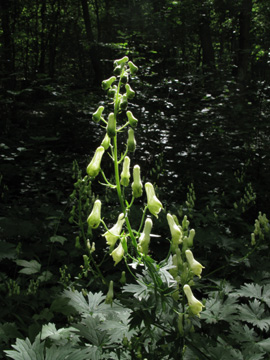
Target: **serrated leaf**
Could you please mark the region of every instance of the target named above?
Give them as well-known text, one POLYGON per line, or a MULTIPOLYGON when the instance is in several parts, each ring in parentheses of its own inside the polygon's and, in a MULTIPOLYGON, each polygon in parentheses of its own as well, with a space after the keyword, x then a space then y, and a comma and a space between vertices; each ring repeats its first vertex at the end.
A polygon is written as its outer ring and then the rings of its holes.
POLYGON ((238 306, 239 312, 239 320, 245 321, 252 324, 252 325, 256 326, 261 330, 265 330, 265 331, 269 330, 270 326, 270 317, 264 317, 265 310, 264 306, 259 300, 255 299, 254 300, 253 302, 249 301, 249 305, 245 304, 241 305, 238 306))
POLYGON ((100 323, 100 319, 97 317, 93 317, 89 315, 86 318, 81 321, 81 323, 77 324, 73 324, 74 327, 80 331, 80 335, 86 338, 91 344, 96 346, 100 346, 105 343, 108 344, 108 339, 109 339, 108 335, 104 332, 100 331, 99 327, 100 323))
POLYGON ((50 338, 57 341, 63 339, 70 337, 70 335, 78 332, 78 330, 73 327, 64 328, 56 329, 55 324, 51 323, 44 325, 43 326, 41 332, 41 340, 43 340, 49 337, 50 338))
POLYGON ((140 283, 138 284, 129 284, 124 286, 122 291, 124 292, 133 293, 133 296, 139 300, 141 301, 143 297, 146 301, 149 297, 148 287, 144 283, 140 283))
POLYGON ((257 345, 258 345, 264 349, 262 350, 264 350, 269 353, 270 353, 270 338, 263 340, 257 343, 257 345))
POLYGON ((242 297, 255 298, 260 300, 264 302, 270 307, 270 286, 269 284, 262 286, 258 284, 251 283, 249 284, 245 283, 236 293, 235 291, 235 295, 242 296, 242 297))
POLYGON ((28 274, 26 275, 34 274, 40 271, 41 265, 40 263, 39 263, 35 260, 28 261, 24 260, 17 260, 15 261, 17 265, 24 267, 23 269, 19 270, 19 273, 28 274))
POLYGON ((205 309, 201 314, 201 319, 205 319, 207 323, 212 324, 216 323, 221 320, 225 321, 230 322, 236 318, 237 316, 237 305, 236 307, 237 300, 229 295, 225 301, 224 301, 218 297, 218 293, 216 293, 214 298, 208 299, 205 304, 205 309))
POLYGON ((37 337, 32 345, 30 341, 27 337, 25 340, 18 339, 16 340, 16 344, 11 346, 16 350, 8 350, 4 351, 7 355, 9 357, 14 360, 44 360, 44 343, 41 343, 38 337, 37 337))
POLYGON ((107 320, 102 323, 99 327, 102 331, 106 331, 109 335, 112 343, 117 343, 122 342, 123 338, 125 337, 129 340, 131 339, 134 334, 136 334, 136 330, 130 330, 129 332, 129 320, 128 318, 123 322, 121 322, 113 320, 107 320))

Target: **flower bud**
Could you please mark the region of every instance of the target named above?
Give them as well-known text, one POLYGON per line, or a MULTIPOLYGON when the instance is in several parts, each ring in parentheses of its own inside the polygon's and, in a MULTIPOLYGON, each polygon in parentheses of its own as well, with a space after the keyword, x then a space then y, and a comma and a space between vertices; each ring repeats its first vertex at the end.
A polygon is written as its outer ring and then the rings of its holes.
POLYGON ((111 256, 112 256, 115 263, 114 262, 114 266, 118 264, 122 259, 124 255, 124 249, 121 242, 120 242, 118 246, 112 251, 111 256))
POLYGON ((111 139, 110 138, 107 133, 106 134, 101 144, 101 146, 103 146, 106 151, 108 148, 109 148, 111 139))
POLYGON ((174 253, 177 248, 178 248, 178 246, 182 241, 182 232, 180 228, 176 223, 172 215, 168 213, 167 216, 167 220, 169 225, 172 238, 172 249, 174 253))
POLYGON ((97 148, 93 157, 91 161, 87 167, 87 173, 89 176, 94 178, 95 177, 99 174, 100 168, 100 164, 105 150, 103 146, 101 146, 97 148))
POLYGON ((107 133, 110 138, 113 138, 116 134, 116 120, 114 114, 115 113, 110 113, 108 117, 107 129, 107 133))
POLYGON ((134 128, 135 127, 137 126, 138 120, 139 119, 135 118, 131 111, 127 111, 126 114, 128 118, 129 124, 130 126, 134 128))
POLYGON ((107 94, 109 98, 114 98, 115 95, 117 91, 117 87, 118 86, 114 85, 108 89, 107 94))
POLYGON ((128 100, 129 99, 130 99, 134 98, 135 94, 135 91, 131 88, 129 84, 126 84, 125 87, 128 100))
POLYGON ((139 165, 135 165, 133 169, 133 180, 134 180, 132 184, 132 193, 134 197, 134 198, 138 198, 138 197, 142 196, 143 191, 143 187, 140 176, 140 169, 139 165))
POLYGON ((185 253, 188 263, 189 267, 193 274, 198 276, 200 279, 202 270, 204 268, 199 262, 195 260, 192 252, 190 251, 192 250, 186 250, 185 253))
POLYGON ((144 228, 143 231, 140 236, 138 246, 138 251, 143 254, 146 255, 147 255, 150 241, 150 235, 152 228, 153 223, 151 219, 152 218, 147 218, 145 222, 144 228))
POLYGON ((127 95, 123 95, 121 98, 120 103, 120 110, 124 111, 125 110, 127 109, 128 103, 127 95))
POLYGON ((96 200, 93 207, 92 211, 89 216, 87 220, 88 226, 89 226, 94 229, 95 229, 99 226, 101 218, 101 202, 100 200, 96 200))
POLYGON ((122 212, 119 216, 116 224, 104 234, 103 235, 106 239, 107 244, 111 246, 114 246, 121 233, 123 224, 125 220, 124 218, 124 214, 122 212))
POLYGON ((195 298, 189 285, 185 284, 183 288, 184 291, 188 301, 189 309, 191 312, 193 314, 199 317, 200 317, 200 312, 202 311, 203 305, 200 301, 195 298))
POLYGON ((138 68, 131 60, 130 62, 129 60, 128 65, 130 69, 130 73, 133 75, 135 75, 138 70, 138 68))
POLYGON ((129 58, 126 56, 123 57, 119 59, 117 59, 114 61, 114 65, 122 65, 129 61, 129 58))
POLYGON ((123 75, 122 75, 120 79, 122 84, 126 84, 128 81, 128 73, 125 71, 123 75))
POLYGON ((121 179, 120 181, 121 185, 125 186, 126 188, 129 184, 130 174, 130 158, 127 156, 125 156, 123 164, 123 167, 121 175, 121 179))
POLYGON ((155 191, 153 185, 149 182, 148 181, 145 185, 145 188, 147 196, 147 205, 150 212, 151 213, 155 216, 158 217, 159 212, 163 209, 163 207, 161 203, 158 199, 155 194, 155 191))
POLYGON ((134 130, 131 128, 129 128, 128 132, 128 136, 127 145, 128 151, 133 152, 135 151, 136 147, 136 141, 134 135, 134 130))
POLYGON ((193 245, 193 240, 195 236, 195 231, 196 230, 192 229, 189 231, 189 235, 187 241, 189 247, 192 247, 193 245))
POLYGON ((103 81, 102 82, 102 86, 103 90, 108 90, 111 86, 114 81, 116 81, 116 77, 114 76, 110 77, 110 78, 103 81))
POLYGON ((126 282, 126 275, 125 271, 122 271, 120 281, 120 282, 123 286, 126 282))
POLYGON ((113 281, 111 280, 109 284, 109 288, 106 296, 105 303, 108 304, 112 304, 113 299, 114 295, 113 287, 114 285, 113 281))
POLYGON ((99 106, 99 108, 95 111, 97 112, 94 112, 92 116, 92 120, 97 123, 100 121, 101 116, 104 109, 104 107, 103 106, 99 106))

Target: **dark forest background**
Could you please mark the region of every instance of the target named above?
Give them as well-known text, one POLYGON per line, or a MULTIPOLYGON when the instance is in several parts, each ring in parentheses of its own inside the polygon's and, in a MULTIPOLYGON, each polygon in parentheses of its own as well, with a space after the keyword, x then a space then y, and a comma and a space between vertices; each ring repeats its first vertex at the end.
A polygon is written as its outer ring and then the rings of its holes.
MULTIPOLYGON (((86 165, 100 141, 102 130, 90 120, 94 111, 106 101, 106 95, 101 89, 101 81, 111 75, 113 60, 126 55, 140 68, 131 85, 137 94, 130 107, 139 121, 136 136, 138 146, 134 156, 140 162, 144 179, 157 185, 159 195, 167 209, 178 211, 179 216, 187 215, 196 231, 198 257, 210 273, 223 266, 225 260, 230 265, 216 276, 232 281, 237 287, 247 279, 258 282, 262 273, 269 271, 269 244, 265 245, 252 261, 241 263, 235 272, 236 258, 244 257, 259 212, 269 214, 270 143, 270 4, 268 0, 49 0, 2 0, 0 4, 1 16, 0 39, 0 230, 2 253, 0 251, 0 292, 9 296, 1 304, 0 323, 17 323, 18 332, 7 336, 3 346, 17 336, 35 336, 47 315, 31 318, 50 300, 39 290, 44 285, 31 284, 19 274, 15 259, 38 259, 53 276, 44 286, 52 289, 50 299, 58 292, 59 267, 67 265, 71 275, 75 276, 82 261, 83 250, 74 246, 78 230, 68 222, 72 205, 68 197, 73 191, 75 159, 84 176, 86 165), (16 291, 16 285, 24 292, 23 301, 16 291), (14 318, 13 313, 23 308, 20 318, 14 318), (32 296, 30 308, 28 296, 32 296)), ((92 185, 93 194, 103 191, 100 196, 108 201, 108 217, 113 212, 115 199, 106 193, 98 183, 92 185)), ((159 219, 157 231, 162 234, 167 231, 165 216, 159 219)), ((101 241, 97 247, 97 255, 104 245, 101 241)), ((157 244, 156 255, 164 255, 157 244)))

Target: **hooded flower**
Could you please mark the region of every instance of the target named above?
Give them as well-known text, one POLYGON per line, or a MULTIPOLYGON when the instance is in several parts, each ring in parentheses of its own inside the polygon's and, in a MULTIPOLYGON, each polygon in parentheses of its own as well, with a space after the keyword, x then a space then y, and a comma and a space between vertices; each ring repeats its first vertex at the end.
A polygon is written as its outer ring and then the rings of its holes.
POLYGON ((190 269, 193 273, 199 277, 201 277, 201 273, 203 268, 204 268, 199 262, 195 260, 192 252, 190 251, 192 250, 186 250, 185 253, 188 263, 190 269))
POLYGON ((96 150, 94 155, 91 161, 87 167, 87 174, 91 177, 95 177, 99 174, 100 168, 100 164, 105 150, 103 146, 99 146, 96 150))
POLYGON ((172 238, 173 249, 174 248, 175 250, 182 241, 182 232, 180 228, 176 223, 172 215, 168 213, 167 216, 167 220, 169 225, 172 238))
POLYGON ((124 255, 124 249, 121 242, 120 242, 118 246, 112 251, 111 256, 112 256, 115 263, 114 262, 114 266, 118 264, 122 259, 124 255))
POLYGON ((153 223, 152 222, 151 218, 147 218, 145 222, 144 228, 143 231, 140 236, 138 246, 138 251, 145 255, 147 255, 150 241, 150 235, 153 223))
POLYGON ((100 223, 101 219, 101 202, 100 200, 96 200, 93 207, 92 211, 89 216, 87 220, 88 226, 94 229, 98 227, 100 223))
POLYGON ((122 212, 119 216, 116 224, 104 234, 103 235, 106 239, 108 245, 113 246, 114 246, 121 233, 123 224, 125 220, 124 218, 124 214, 122 212))
POLYGON ((153 185, 149 182, 148 181, 145 185, 145 188, 147 196, 147 205, 149 210, 154 216, 158 217, 158 215, 160 211, 163 207, 161 203, 158 199, 155 194, 155 191, 153 185))
POLYGON ((189 285, 185 284, 183 288, 184 291, 188 301, 189 308, 192 314, 196 315, 196 316, 200 317, 200 312, 202 311, 203 305, 200 301, 195 298, 189 285))
POLYGON ((122 170, 120 184, 126 187, 127 187, 129 183, 130 175, 130 158, 127 156, 125 156, 123 164, 123 168, 122 170))
POLYGON ((142 196, 143 188, 143 187, 140 176, 140 169, 139 165, 135 165, 133 169, 133 180, 134 180, 132 184, 132 191, 134 198, 138 198, 138 197, 142 196))

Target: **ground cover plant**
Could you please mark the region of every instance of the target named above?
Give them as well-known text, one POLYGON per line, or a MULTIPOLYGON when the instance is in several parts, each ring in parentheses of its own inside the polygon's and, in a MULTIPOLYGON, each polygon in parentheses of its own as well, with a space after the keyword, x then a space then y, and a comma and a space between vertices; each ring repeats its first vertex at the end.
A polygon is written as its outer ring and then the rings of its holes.
MULTIPOLYGON (((188 188, 187 199, 182 206, 170 208, 170 204, 166 200, 166 209, 155 185, 148 179, 144 181, 140 169, 140 159, 136 158, 135 130, 140 123, 128 107, 135 94, 129 79, 136 76, 137 67, 126 57, 114 61, 114 75, 101 83, 110 98, 108 106, 102 103, 93 115, 93 120, 104 128, 103 140, 97 148, 87 168, 87 176, 83 175, 74 162, 75 189, 71 197, 72 208, 69 221, 77 227, 75 247, 85 252, 80 271, 73 280, 60 256, 62 295, 57 286, 52 293, 51 303, 36 318, 46 320, 41 329, 33 329, 31 340, 16 333, 17 340, 13 350, 5 350, 6 356, 15 359, 146 359, 268 359, 270 345, 267 336, 270 324, 269 317, 269 267, 258 263, 261 256, 269 250, 269 222, 265 214, 259 214, 254 226, 245 230, 249 237, 238 235, 237 244, 233 238, 237 232, 231 222, 234 217, 241 225, 241 215, 247 211, 255 201, 256 197, 251 184, 245 184, 228 207, 222 200, 222 196, 214 192, 207 202, 208 211, 196 213, 196 190, 191 183, 188 188), (233 283, 222 279, 241 269, 250 281, 243 284, 239 275, 233 283), (208 226, 223 235, 220 243, 215 243, 208 226), (216 248, 222 249, 214 266, 209 258, 216 248), (98 185, 99 193, 93 194, 92 189, 98 180, 102 184, 98 185), (204 244, 197 242, 197 233, 201 231, 204 244), (155 251, 159 244, 163 249, 157 257, 155 251), (200 262, 194 259, 193 253, 199 254, 200 262), (61 322, 57 322, 57 313, 61 314, 61 322), (192 221, 196 225, 195 230, 190 226, 192 221), (222 268, 222 278, 218 275, 222 268), (160 238, 157 230, 161 231, 160 238)), ((53 274, 48 271, 42 272, 41 264, 36 260, 16 259, 16 264, 21 267, 20 273, 29 275, 31 279, 27 291, 31 294, 44 292, 41 297, 45 298, 46 287, 38 287, 43 282, 48 286, 53 274)), ((11 295, 20 295, 17 281, 6 279, 5 285, 11 295)), ((18 329, 15 324, 2 324, 1 330, 8 341, 10 333, 18 329)), ((51 244, 67 244, 64 236, 55 235, 50 238, 51 244)), ((16 258, 16 250, 7 246, 7 252, 11 258, 16 258)), ((235 173, 236 183, 240 183, 244 175, 235 173)))

